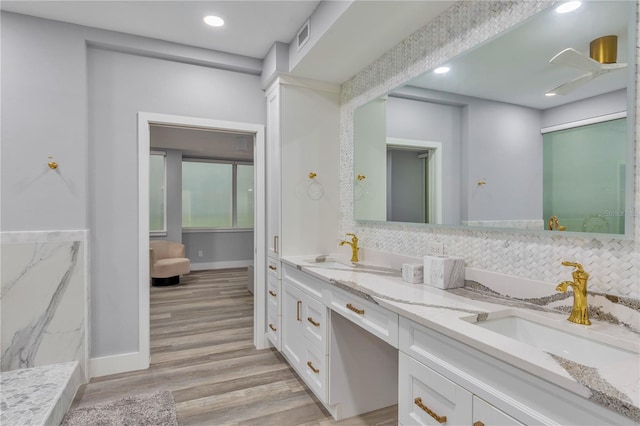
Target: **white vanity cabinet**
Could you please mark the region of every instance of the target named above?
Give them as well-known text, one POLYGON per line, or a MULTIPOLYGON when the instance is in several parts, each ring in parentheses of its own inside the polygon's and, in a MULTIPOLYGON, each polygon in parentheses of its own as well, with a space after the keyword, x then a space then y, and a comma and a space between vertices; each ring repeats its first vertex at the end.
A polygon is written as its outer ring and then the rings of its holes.
POLYGON ((320 300, 326 285, 320 281, 297 270, 285 267, 282 283, 283 294, 282 305, 282 352, 300 376, 321 401, 326 403, 328 399, 328 309, 320 300))
POLYGON ((280 269, 280 262, 269 257, 267 264, 266 306, 267 326, 266 334, 269 340, 276 349, 281 350, 281 315, 282 293, 282 285, 279 273, 280 269))
POLYGON ((324 253, 335 251, 338 233, 339 203, 339 86, 294 78, 290 76, 280 76, 265 90, 266 102, 266 224, 267 281, 265 298, 267 302, 265 332, 269 341, 280 351, 281 345, 278 323, 280 313, 276 314, 269 303, 272 297, 268 292, 270 287, 282 285, 271 280, 281 280, 281 256, 305 253, 324 253), (316 177, 310 178, 312 172, 316 177))
POLYGON ((548 382, 537 376, 492 357, 443 334, 400 316, 399 343, 400 354, 399 365, 399 421, 403 425, 424 424, 435 424, 435 417, 428 415, 429 409, 437 416, 447 416, 447 424, 462 424, 479 426, 532 424, 545 425, 634 425, 632 420, 548 382), (420 404, 415 403, 417 398, 421 398, 420 404))

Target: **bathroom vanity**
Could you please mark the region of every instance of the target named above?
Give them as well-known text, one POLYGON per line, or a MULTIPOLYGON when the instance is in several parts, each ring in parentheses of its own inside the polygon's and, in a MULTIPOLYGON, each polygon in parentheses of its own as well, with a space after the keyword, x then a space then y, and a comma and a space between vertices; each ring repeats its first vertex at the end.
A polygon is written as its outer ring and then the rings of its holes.
POLYGON ((281 266, 281 287, 270 285, 267 317, 281 319, 279 328, 270 322, 269 339, 282 353, 299 375, 337 420, 398 403, 399 424, 509 425, 514 424, 559 424, 566 425, 637 424, 640 420, 638 332, 626 327, 596 321, 589 327, 568 323, 565 315, 551 308, 497 295, 486 297, 488 293, 467 288, 451 291, 402 282, 399 269, 330 260, 316 262, 313 256, 284 256, 281 266), (535 322, 548 342, 556 331, 569 340, 574 334, 586 342, 587 357, 576 360, 568 353, 565 358, 507 333, 512 321, 535 322), (613 348, 611 353, 597 354, 601 340, 613 348))

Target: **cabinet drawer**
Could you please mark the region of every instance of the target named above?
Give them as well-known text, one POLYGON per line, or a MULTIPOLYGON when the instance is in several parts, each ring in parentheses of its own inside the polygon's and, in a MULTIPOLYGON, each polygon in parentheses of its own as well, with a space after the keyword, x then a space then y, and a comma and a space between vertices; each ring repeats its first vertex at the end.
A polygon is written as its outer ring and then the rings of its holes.
POLYGON ((331 309, 368 331, 375 335, 396 348, 398 347, 398 315, 362 298, 338 289, 333 289, 331 293, 331 309))
POLYGON ((269 257, 267 259, 267 276, 271 276, 277 279, 281 279, 281 262, 280 260, 269 257))
POLYGON ((288 265, 284 265, 283 270, 283 278, 295 285, 300 289, 317 299, 321 301, 323 300, 323 290, 327 288, 328 284, 308 274, 288 265))
POLYGON ((328 363, 328 356, 313 345, 306 345, 302 366, 302 377, 305 382, 318 398, 324 402, 328 402, 328 392, 327 381, 328 373, 327 369, 328 363))
POLYGON ((279 352, 281 349, 281 317, 278 313, 273 311, 268 307, 267 312, 267 323, 266 334, 268 339, 279 352))
POLYGON ((473 417, 472 424, 478 426, 521 426, 525 425, 478 397, 474 395, 473 398, 473 417))
POLYGON ((304 326, 304 333, 305 337, 310 344, 314 345, 324 354, 328 354, 328 343, 327 334, 328 326, 327 322, 328 318, 327 309, 325 305, 315 299, 310 297, 306 297, 303 302, 304 310, 303 320, 304 326))
POLYGON ((271 309, 279 315, 281 314, 281 281, 275 277, 268 275, 267 278, 267 293, 266 297, 267 303, 267 309, 271 309))
POLYGON ((471 393, 400 351, 399 359, 398 421, 401 425, 435 425, 439 424, 458 425, 471 425, 473 402, 471 393))

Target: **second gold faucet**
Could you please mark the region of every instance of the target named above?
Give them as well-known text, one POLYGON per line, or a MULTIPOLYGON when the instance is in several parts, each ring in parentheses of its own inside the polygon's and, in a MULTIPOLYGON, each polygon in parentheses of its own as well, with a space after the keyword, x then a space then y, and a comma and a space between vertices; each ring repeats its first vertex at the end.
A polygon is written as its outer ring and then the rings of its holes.
POLYGON ((358 240, 357 236, 353 233, 348 233, 345 235, 352 237, 350 241, 344 240, 340 241, 339 245, 342 246, 346 244, 350 245, 352 250, 352 253, 351 262, 357 262, 359 261, 358 254, 359 247, 358 246, 358 240))

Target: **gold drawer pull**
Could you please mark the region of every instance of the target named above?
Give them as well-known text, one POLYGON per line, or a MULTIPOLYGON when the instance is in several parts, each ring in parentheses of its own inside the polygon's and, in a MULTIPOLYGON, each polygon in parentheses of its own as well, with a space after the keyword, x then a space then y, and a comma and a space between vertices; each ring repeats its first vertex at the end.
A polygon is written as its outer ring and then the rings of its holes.
POLYGON ((297 321, 301 321, 301 301, 297 301, 297 321))
POLYGON ((275 266, 271 265, 267 266, 270 267, 268 268, 274 271, 278 270, 277 269, 275 266))
POLYGON ((441 424, 446 423, 447 418, 445 417, 447 416, 439 416, 425 405, 422 402, 421 396, 417 398, 415 398, 414 402, 417 406, 428 414, 434 419, 441 424))
POLYGON ((277 295, 276 293, 271 290, 269 290, 269 294, 274 297, 278 296, 277 295))
POLYGON ((309 317, 307 318, 308 322, 309 322, 316 327, 319 327, 321 323, 314 321, 312 317, 309 317))
POLYGON ((350 303, 349 302, 346 306, 348 309, 360 315, 364 315, 365 311, 364 309, 359 309, 355 307, 350 303))
POLYGON ((275 328, 277 327, 273 326, 273 324, 269 324, 269 328, 273 331, 274 331, 274 332, 278 330, 275 328))
POLYGON ((473 426, 485 426, 485 424, 481 421, 477 421, 473 423, 473 426))
POLYGON ((317 374, 321 371, 320 370, 314 367, 311 361, 308 361, 307 364, 310 369, 315 373, 317 374))

